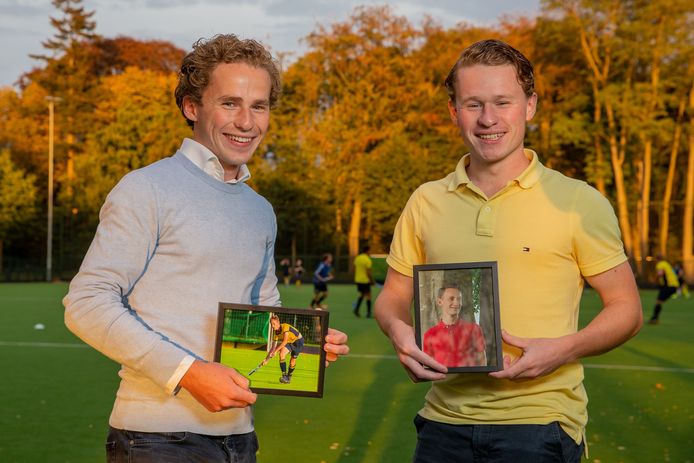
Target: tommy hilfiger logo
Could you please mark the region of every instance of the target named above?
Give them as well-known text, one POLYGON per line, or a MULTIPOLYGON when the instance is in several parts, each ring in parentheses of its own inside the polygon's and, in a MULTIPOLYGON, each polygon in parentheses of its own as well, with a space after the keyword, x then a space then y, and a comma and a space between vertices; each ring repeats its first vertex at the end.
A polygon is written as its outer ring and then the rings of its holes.
POLYGON ((530 252, 530 248, 528 247, 523 247, 522 250, 524 252, 528 252, 528 253, 530 252))

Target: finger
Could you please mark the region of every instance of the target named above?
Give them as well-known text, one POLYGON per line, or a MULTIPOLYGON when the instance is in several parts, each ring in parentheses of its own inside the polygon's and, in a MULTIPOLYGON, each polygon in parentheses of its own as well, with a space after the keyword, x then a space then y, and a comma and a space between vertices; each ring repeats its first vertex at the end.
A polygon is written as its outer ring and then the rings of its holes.
POLYGON ((250 402, 239 400, 231 400, 219 411, 225 410, 231 408, 243 408, 247 407, 255 402, 256 401, 250 402))
POLYGON ((446 367, 442 365, 444 372, 427 369, 422 366, 422 364, 410 357, 404 357, 401 362, 410 376, 415 382, 426 381, 432 381, 441 380, 446 378, 445 371, 447 371, 446 367))
POLYGON ((230 369, 229 375, 232 380, 235 384, 235 385, 244 390, 249 391, 250 380, 234 369, 230 369))
POLYGON ((522 377, 527 367, 526 363, 522 357, 521 357, 507 367, 505 366, 504 370, 497 372, 493 372, 489 375, 498 379, 512 379, 522 377))
POLYGON ((437 361, 432 357, 422 351, 418 348, 413 348, 405 354, 413 359, 420 364, 428 367, 436 371, 443 373, 447 373, 447 367, 437 361))
POLYGON ((234 392, 232 401, 248 404, 252 404, 256 402, 257 398, 257 394, 254 393, 249 390, 243 389, 239 389, 234 392))
POLYGON ((339 355, 347 355, 350 351, 349 347, 345 344, 338 344, 326 343, 324 346, 324 350, 328 353, 339 355))
POLYGON ((523 338, 512 335, 505 330, 502 330, 502 338, 505 343, 512 346, 517 347, 523 350, 527 348, 529 341, 527 338, 523 338))
POLYGON ((338 330, 332 328, 328 328, 328 332, 325 338, 326 343, 337 344, 346 344, 348 340, 348 335, 345 333, 338 330))

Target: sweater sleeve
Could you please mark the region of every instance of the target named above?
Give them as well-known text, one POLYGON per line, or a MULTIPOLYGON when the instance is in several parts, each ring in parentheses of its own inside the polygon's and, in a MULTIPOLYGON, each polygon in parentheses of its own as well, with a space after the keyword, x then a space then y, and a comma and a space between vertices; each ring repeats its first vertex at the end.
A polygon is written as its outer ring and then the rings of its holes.
POLYGON ((156 195, 151 184, 141 172, 135 171, 125 176, 108 196, 100 212, 100 222, 93 240, 78 273, 72 281, 68 293, 63 301, 65 308, 65 322, 68 328, 85 342, 113 360, 142 374, 164 389, 169 380, 188 353, 148 326, 125 302, 129 294, 147 269, 147 265, 156 252, 159 226, 156 195))

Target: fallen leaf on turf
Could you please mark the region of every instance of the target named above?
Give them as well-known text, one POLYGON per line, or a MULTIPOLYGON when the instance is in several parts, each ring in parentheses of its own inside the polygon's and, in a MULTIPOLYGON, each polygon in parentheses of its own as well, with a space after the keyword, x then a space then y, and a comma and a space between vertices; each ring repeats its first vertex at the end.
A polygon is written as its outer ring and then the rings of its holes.
POLYGON ((665 386, 664 385, 660 383, 656 383, 656 386, 655 384, 656 389, 661 390, 665 390, 665 386))
POLYGON ((339 447, 339 443, 335 442, 336 443, 332 443, 329 448, 332 450, 338 449, 339 447))

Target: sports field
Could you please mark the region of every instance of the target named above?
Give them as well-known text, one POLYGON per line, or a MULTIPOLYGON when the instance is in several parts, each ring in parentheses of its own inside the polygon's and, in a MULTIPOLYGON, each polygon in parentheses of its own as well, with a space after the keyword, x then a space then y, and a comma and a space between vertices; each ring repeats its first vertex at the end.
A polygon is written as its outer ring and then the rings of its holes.
MULTIPOLYGON (((302 352, 297 359, 296 368, 292 375, 291 384, 283 384, 278 379, 283 375, 279 365, 279 355, 277 355, 250 376, 249 373, 265 359, 267 352, 263 350, 241 349, 222 346, 220 363, 234 367, 251 381, 251 388, 262 388, 283 391, 291 390, 318 393, 319 375, 319 365, 320 355, 302 352)), ((286 362, 288 367, 292 355, 287 355, 286 362)))
MULTIPOLYGON (((118 382, 117 365, 85 346, 63 327, 61 300, 68 287, 64 284, 0 284, 0 462, 51 462, 90 463, 104 461, 103 444, 110 409, 118 382), (34 329, 40 322, 44 329, 34 329)), ((312 463, 345 462, 399 463, 409 461, 416 437, 410 420, 419 408, 428 385, 411 383, 395 358, 389 341, 382 335, 373 320, 353 317, 350 305, 356 292, 352 286, 331 285, 328 301, 331 325, 349 333, 352 354, 327 368, 323 399, 263 395, 254 407, 260 442, 259 463, 288 461, 312 463)), ((676 299, 665 304, 660 326, 645 326, 640 334, 626 345, 602 356, 584 360, 590 419, 587 431, 590 454, 589 463, 694 462, 694 300, 676 299)), ((310 286, 282 288, 284 306, 306 307, 310 299, 310 286)), ((581 323, 585 324, 597 311, 599 299, 590 291, 584 296, 581 323)), ((645 314, 650 315, 655 291, 642 291, 645 314)))

